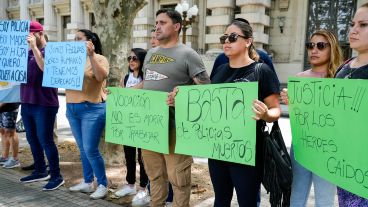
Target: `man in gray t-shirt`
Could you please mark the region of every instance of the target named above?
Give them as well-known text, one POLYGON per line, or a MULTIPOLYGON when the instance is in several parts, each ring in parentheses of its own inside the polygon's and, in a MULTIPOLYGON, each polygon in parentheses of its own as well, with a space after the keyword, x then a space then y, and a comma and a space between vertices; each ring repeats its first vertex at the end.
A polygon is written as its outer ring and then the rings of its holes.
MULTIPOLYGON (((180 85, 201 84, 211 83, 202 61, 198 54, 192 49, 179 43, 179 35, 182 24, 181 14, 173 10, 162 9, 156 12, 156 37, 161 46, 151 49, 147 54, 143 66, 144 78, 143 89, 171 92, 175 87, 180 85)), ((168 179, 173 187, 174 195, 173 206, 178 206, 189 207, 191 184, 191 165, 193 162, 192 156, 183 155, 174 153, 176 138, 175 128, 173 123, 175 120, 172 106, 170 109, 170 123, 169 142, 170 154, 164 154, 142 149, 142 154, 145 166, 145 169, 151 183, 151 206, 160 207, 164 206, 168 191, 168 179)))

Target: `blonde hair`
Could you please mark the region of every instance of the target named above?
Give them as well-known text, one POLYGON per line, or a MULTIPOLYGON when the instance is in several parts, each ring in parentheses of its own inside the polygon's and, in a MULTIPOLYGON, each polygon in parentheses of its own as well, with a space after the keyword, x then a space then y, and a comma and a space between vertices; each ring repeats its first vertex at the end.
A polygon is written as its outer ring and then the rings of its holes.
POLYGON ((336 70, 343 62, 342 51, 339 45, 339 43, 337 37, 331 32, 327 30, 318 30, 313 33, 310 38, 311 39, 312 37, 317 35, 322 36, 326 38, 328 43, 329 43, 331 49, 329 61, 327 73, 327 76, 325 77, 331 78, 335 76, 336 70))

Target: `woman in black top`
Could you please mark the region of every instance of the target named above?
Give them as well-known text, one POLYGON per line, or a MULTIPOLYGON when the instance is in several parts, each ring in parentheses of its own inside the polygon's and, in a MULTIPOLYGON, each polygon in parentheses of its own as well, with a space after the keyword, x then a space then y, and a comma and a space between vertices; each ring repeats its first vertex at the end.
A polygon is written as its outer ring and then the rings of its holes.
MULTIPOLYGON (((216 83, 250 82, 259 81, 259 91, 258 100, 254 100, 253 104, 254 118, 257 122, 257 134, 260 134, 262 122, 272 122, 278 120, 281 112, 279 102, 279 82, 275 73, 265 63, 260 67, 257 74, 254 73, 258 58, 253 42, 252 29, 248 24, 239 21, 235 21, 227 27, 224 35, 220 39, 225 54, 229 59, 229 64, 221 65, 216 74, 212 77, 211 82, 216 83)), ((257 135, 256 148, 256 166, 251 166, 229 162, 209 159, 209 170, 215 193, 215 207, 230 207, 234 186, 236 191, 239 205, 241 207, 253 207, 257 205, 257 196, 260 187, 263 164, 262 159, 262 148, 263 142, 262 137, 257 135)))

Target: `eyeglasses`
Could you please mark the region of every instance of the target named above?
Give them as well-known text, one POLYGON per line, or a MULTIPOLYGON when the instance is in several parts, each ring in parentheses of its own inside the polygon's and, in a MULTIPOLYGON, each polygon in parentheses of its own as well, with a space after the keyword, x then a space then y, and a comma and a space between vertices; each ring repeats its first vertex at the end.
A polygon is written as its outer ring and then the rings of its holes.
POLYGON ((243 37, 241 38, 248 39, 244 36, 240 35, 236 33, 232 33, 229 35, 224 35, 220 37, 220 42, 221 44, 225 44, 226 39, 228 39, 230 43, 236 42, 238 38, 239 37, 243 37))
POLYGON ((128 56, 127 58, 128 62, 132 60, 133 61, 135 61, 139 59, 135 56, 128 56))
POLYGON ((311 42, 306 42, 308 43, 305 43, 306 48, 309 50, 311 50, 315 48, 316 46, 318 50, 323 50, 330 45, 328 44, 330 43, 323 42, 319 42, 315 43, 311 42))

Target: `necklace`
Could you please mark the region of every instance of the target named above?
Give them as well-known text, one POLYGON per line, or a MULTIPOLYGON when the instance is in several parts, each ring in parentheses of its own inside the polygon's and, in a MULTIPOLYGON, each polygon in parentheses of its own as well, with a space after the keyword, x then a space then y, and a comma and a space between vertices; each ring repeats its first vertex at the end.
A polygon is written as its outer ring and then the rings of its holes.
POLYGON ((354 71, 349 65, 349 73, 346 75, 345 75, 344 79, 351 79, 353 73, 354 73, 361 67, 355 68, 354 67, 354 71))

